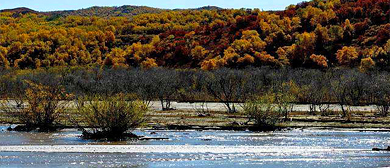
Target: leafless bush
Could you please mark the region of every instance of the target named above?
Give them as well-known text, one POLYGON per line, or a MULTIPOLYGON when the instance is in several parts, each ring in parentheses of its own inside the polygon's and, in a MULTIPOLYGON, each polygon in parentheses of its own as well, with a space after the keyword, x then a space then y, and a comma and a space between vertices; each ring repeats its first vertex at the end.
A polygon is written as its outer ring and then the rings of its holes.
POLYGON ((390 82, 389 75, 386 73, 382 73, 375 77, 374 80, 372 87, 373 94, 375 95, 375 98, 373 103, 376 104, 377 109, 379 116, 385 117, 389 115, 388 114, 390 109, 390 82))
POLYGON ((20 107, 16 106, 9 101, 5 101, 2 106, 9 112, 15 113, 18 118, 20 122, 24 124, 23 126, 15 128, 16 131, 29 131, 37 129, 40 131, 52 131, 58 129, 60 113, 64 113, 67 106, 67 100, 72 97, 65 92, 64 88, 60 86, 53 87, 41 84, 26 80, 28 87, 23 95, 25 95, 23 100, 26 102, 26 107, 20 107))
POLYGON ((136 137, 132 134, 126 134, 127 131, 134 129, 141 125, 145 120, 144 116, 147 111, 147 107, 144 103, 137 101, 128 101, 123 93, 109 97, 96 96, 79 98, 77 102, 77 107, 78 113, 82 119, 80 125, 84 124, 86 127, 91 129, 90 131, 84 128, 83 134, 84 138, 91 139, 100 139, 119 140, 126 137, 130 135, 133 137, 136 137))
POLYGON ((239 102, 242 98, 244 94, 244 85, 247 81, 246 75, 242 73, 243 72, 236 70, 224 69, 220 69, 215 71, 207 73, 205 75, 203 78, 203 82, 201 82, 204 86, 206 90, 209 94, 214 96, 214 98, 224 103, 229 113, 233 113, 237 112, 235 103, 239 102))

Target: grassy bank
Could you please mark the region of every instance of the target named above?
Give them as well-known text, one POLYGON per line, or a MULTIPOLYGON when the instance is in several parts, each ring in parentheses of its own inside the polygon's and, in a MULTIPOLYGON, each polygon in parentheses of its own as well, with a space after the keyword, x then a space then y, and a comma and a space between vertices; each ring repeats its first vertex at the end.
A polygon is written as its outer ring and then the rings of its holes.
MULTIPOLYGON (((200 113, 194 110, 173 110, 169 111, 149 110, 146 115, 147 122, 143 126, 144 128, 167 129, 233 129, 246 129, 252 126, 252 122, 247 123, 248 120, 246 114, 238 113, 231 114, 224 111, 211 111, 207 113, 200 113)), ((390 128, 390 117, 379 117, 375 115, 375 112, 367 111, 357 111, 352 113, 348 122, 348 119, 341 117, 340 112, 335 112, 328 116, 314 115, 310 115, 309 112, 291 112, 289 116, 289 121, 283 122, 277 125, 282 128, 295 127, 324 127, 347 128, 390 128)), ((70 109, 65 115, 61 116, 61 123, 66 127, 75 127, 75 125, 70 121, 78 119, 76 113, 75 115, 70 109)), ((13 113, 0 113, 0 123, 5 124, 16 124, 20 123, 13 113)))
MULTIPOLYGON (((244 128, 250 127, 253 123, 246 123, 248 120, 246 115, 240 113, 230 114, 223 112, 218 112, 218 111, 207 113, 210 115, 200 115, 194 111, 152 111, 148 113, 149 122, 147 126, 183 126, 206 127, 218 127, 227 129, 236 128, 244 128)), ((352 128, 390 128, 390 117, 376 117, 374 112, 352 112, 352 116, 349 121, 338 114, 328 116, 314 115, 309 115, 308 112, 292 112, 289 117, 290 120, 277 125, 281 127, 329 127, 352 128)))

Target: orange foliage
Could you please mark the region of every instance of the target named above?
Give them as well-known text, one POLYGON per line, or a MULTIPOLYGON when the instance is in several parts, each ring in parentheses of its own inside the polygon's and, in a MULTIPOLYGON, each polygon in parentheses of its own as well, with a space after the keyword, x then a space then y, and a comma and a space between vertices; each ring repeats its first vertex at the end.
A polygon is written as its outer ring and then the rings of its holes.
POLYGON ((145 60, 141 63, 141 67, 144 69, 149 69, 151 68, 158 67, 158 66, 155 59, 151 58, 146 58, 146 60, 145 60))
POLYGON ((254 57, 253 57, 250 55, 246 54, 244 57, 240 57, 237 61, 239 63, 244 63, 253 64, 255 61, 254 57))
POLYGON ((277 60, 272 56, 271 55, 266 53, 267 52, 262 52, 260 53, 256 53, 256 55, 255 56, 260 59, 261 63, 264 65, 274 65, 278 63, 278 60, 277 60))
POLYGON ((343 65, 352 66, 353 62, 354 61, 359 57, 358 53, 355 47, 348 47, 346 46, 341 49, 337 51, 337 59, 339 63, 339 64, 343 65))
POLYGON ((328 66, 328 61, 325 56, 321 55, 316 55, 314 54, 310 56, 310 59, 319 66, 323 68, 327 68, 328 66))
POLYGON ((219 56, 218 57, 208 60, 203 61, 201 64, 201 69, 206 70, 211 70, 219 68, 225 66, 227 64, 226 61, 219 56))

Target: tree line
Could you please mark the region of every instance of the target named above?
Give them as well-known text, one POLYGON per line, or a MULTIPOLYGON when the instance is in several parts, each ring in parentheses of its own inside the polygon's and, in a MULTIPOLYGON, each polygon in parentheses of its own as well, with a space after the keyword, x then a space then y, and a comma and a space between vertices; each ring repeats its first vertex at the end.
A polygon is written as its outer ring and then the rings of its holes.
POLYGON ((265 67, 259 68, 254 67, 240 70, 223 68, 211 71, 180 69, 153 68, 148 70, 119 68, 110 69, 74 67, 72 68, 58 68, 31 70, 7 70, 1 71, 0 82, 0 92, 3 99, 12 99, 21 104, 29 97, 24 93, 33 83, 55 88, 60 86, 64 88, 64 93, 74 95, 73 99, 79 97, 98 95, 102 97, 111 97, 122 93, 130 100, 141 100, 147 105, 156 100, 160 101, 162 110, 172 110, 171 101, 177 101, 196 102, 217 101, 225 104, 228 112, 237 112, 237 106, 241 103, 255 100, 264 95, 287 96, 282 98, 287 100, 291 103, 299 103, 310 104, 310 110, 311 114, 325 113, 329 108, 329 104, 339 104, 343 112, 343 116, 347 116, 351 106, 377 104, 379 114, 383 116, 387 115, 390 109, 390 72, 380 71, 363 72, 358 69, 331 69, 327 70, 280 68, 265 67))

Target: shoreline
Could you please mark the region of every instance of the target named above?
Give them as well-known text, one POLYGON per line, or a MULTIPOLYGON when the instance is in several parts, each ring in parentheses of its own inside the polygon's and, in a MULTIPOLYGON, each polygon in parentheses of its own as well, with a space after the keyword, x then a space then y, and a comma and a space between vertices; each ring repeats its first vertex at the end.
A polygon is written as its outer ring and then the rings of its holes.
MULTIPOLYGON (((212 115, 204 117, 189 115, 189 113, 193 114, 195 112, 185 112, 187 113, 179 112, 183 114, 179 115, 171 114, 171 115, 147 116, 148 122, 144 124, 143 129, 170 130, 184 130, 188 129, 201 130, 239 130, 243 131, 247 130, 268 131, 271 129, 253 129, 253 123, 245 124, 247 122, 247 118, 238 114, 217 114, 213 113, 212 115)), ((390 123, 385 119, 377 119, 383 121, 367 121, 367 118, 355 118, 351 121, 343 120, 337 117, 328 117, 304 115, 292 116, 289 121, 280 123, 275 126, 276 129, 301 128, 344 128, 379 129, 390 129, 390 123)), ((16 118, 7 117, 0 117, 0 125, 9 125, 22 124, 15 119, 16 118)), ((80 128, 67 121, 63 121, 61 128, 80 128)))
MULTIPOLYGON (((212 126, 190 125, 168 125, 166 126, 152 126, 137 128, 137 130, 160 131, 166 130, 177 131, 184 131, 188 130, 201 131, 243 131, 260 132, 279 131, 297 129, 305 130, 309 129, 328 130, 350 130, 360 132, 390 132, 390 127, 357 127, 349 126, 351 127, 335 126, 297 126, 299 125, 293 126, 276 126, 274 130, 268 129, 261 129, 250 126, 212 126)), ((7 123, 0 123, 0 127, 1 126, 7 127, 20 125, 21 124, 7 123)), ((63 126, 65 127, 60 127, 58 131, 65 129, 79 129, 79 127, 71 126, 63 126)), ((7 129, 3 129, 4 132, 7 129)))
MULTIPOLYGON (((172 104, 175 110, 165 111, 161 111, 159 102, 152 102, 150 109, 145 116, 147 121, 142 128, 170 129, 181 130, 191 128, 189 129, 206 130, 250 130, 254 123, 249 123, 246 115, 242 113, 226 113, 221 103, 208 103, 204 106, 202 106, 198 103, 183 103, 173 102, 172 104)), ((341 112, 336 109, 325 116, 321 115, 318 111, 314 116, 307 111, 308 105, 300 105, 296 105, 294 111, 289 113, 288 121, 283 122, 276 125, 276 129, 297 128, 317 127, 338 128, 377 128, 390 129, 390 117, 381 117, 377 116, 373 106, 355 106, 355 110, 351 112, 352 114, 349 120, 340 116, 341 112)), ((0 112, 0 124, 20 124, 14 113, 8 113, 0 112)), ((75 115, 71 107, 63 117, 62 115, 60 123, 63 127, 61 128, 77 128, 68 118, 75 115)), ((331 105, 335 107, 337 105, 331 105)))

